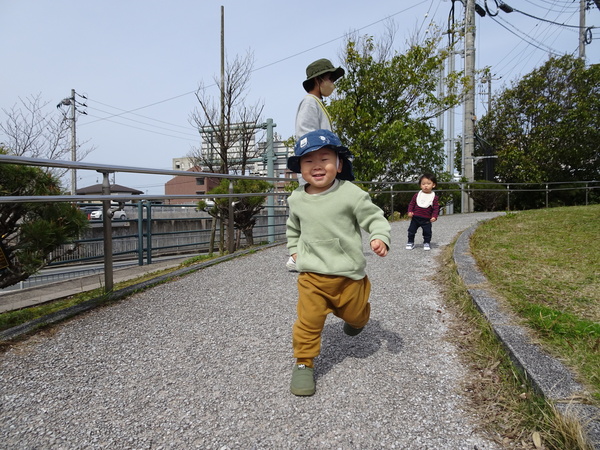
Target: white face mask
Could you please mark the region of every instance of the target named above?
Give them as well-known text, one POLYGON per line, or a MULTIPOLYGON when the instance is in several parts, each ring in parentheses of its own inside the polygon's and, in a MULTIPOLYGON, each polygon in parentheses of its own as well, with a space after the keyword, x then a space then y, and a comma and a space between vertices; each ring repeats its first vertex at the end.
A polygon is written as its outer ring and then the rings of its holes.
POLYGON ((320 90, 321 94, 323 97, 327 97, 331 95, 335 89, 335 87, 334 83, 330 80, 322 80, 320 84, 320 90))

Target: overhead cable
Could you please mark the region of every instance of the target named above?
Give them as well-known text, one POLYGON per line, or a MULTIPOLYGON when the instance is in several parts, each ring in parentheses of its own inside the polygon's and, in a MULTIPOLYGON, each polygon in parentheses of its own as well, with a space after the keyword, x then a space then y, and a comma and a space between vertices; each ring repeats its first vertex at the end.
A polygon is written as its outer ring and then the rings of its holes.
MULTIPOLYGON (((87 123, 92 123, 111 118, 118 117, 167 102, 189 95, 196 93, 197 89, 192 91, 189 91, 182 94, 159 101, 143 106, 129 110, 123 110, 121 113, 115 114, 107 118, 98 118, 97 120, 87 123)), ((345 37, 347 34, 335 38, 315 46, 265 65, 264 65, 252 70, 252 73, 280 63, 318 48, 329 44, 345 37)), ((395 13, 357 29, 356 31, 360 31, 394 17, 407 11, 430 1, 431 0, 424 0, 395 13)), ((212 84, 206 87, 216 86, 216 84, 212 84)))

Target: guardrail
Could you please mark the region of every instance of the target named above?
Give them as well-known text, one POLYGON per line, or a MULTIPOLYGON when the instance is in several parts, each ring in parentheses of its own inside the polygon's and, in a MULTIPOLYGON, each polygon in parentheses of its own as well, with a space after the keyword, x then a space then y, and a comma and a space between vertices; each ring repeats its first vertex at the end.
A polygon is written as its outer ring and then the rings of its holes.
MULTIPOLYGON (((125 205, 126 219, 113 219, 112 226, 113 256, 117 259, 127 258, 138 260, 139 265, 150 264, 154 257, 190 253, 211 253, 211 235, 214 218, 193 204, 156 205, 145 201, 130 205, 125 205)), ((50 256, 61 255, 50 263, 49 267, 63 266, 67 264, 95 262, 103 258, 103 220, 90 220, 90 226, 82 237, 71 244, 65 244, 54 251, 50 256)), ((257 214, 254 229, 254 238, 260 242, 285 239, 285 221, 288 215, 286 206, 274 206, 273 210, 274 224, 273 236, 269 236, 269 211, 263 210, 257 214)), ((215 241, 220 242, 220 227, 215 227, 215 241)), ((245 236, 238 234, 236 241, 240 244, 245 243, 245 236)))
MULTIPOLYGON (((261 215, 262 220, 254 227, 261 232, 256 236, 265 239, 270 243, 285 236, 285 219, 287 215, 287 207, 275 206, 274 197, 288 196, 288 192, 244 193, 233 193, 233 179, 252 179, 280 183, 284 179, 273 177, 251 176, 145 168, 52 160, 4 155, 0 155, 0 163, 96 171, 103 175, 103 195, 12 196, 0 196, 0 203, 65 202, 75 203, 97 201, 102 203, 102 237, 78 241, 102 243, 102 250, 106 291, 111 291, 113 287, 113 256, 137 255, 139 264, 144 265, 144 256, 148 265, 152 262, 153 252, 167 251, 188 246, 201 245, 203 241, 189 242, 182 244, 159 244, 156 238, 174 235, 167 231, 152 232, 152 201, 183 199, 196 202, 203 199, 224 198, 229 199, 229 214, 226 224, 229 248, 229 253, 233 251, 234 237, 233 198, 263 196, 267 198, 266 214, 261 215), (165 195, 119 195, 119 200, 133 200, 137 202, 138 213, 136 219, 128 219, 128 223, 135 222, 137 232, 119 237, 113 236, 113 225, 118 225, 118 221, 112 221, 108 212, 116 196, 110 195, 109 174, 117 172, 160 175, 222 178, 230 180, 229 194, 165 195), (137 244, 128 249, 122 249, 113 254, 113 242, 124 238, 137 240, 137 244)), ((506 184, 486 182, 439 182, 436 191, 439 195, 448 195, 447 204, 452 205, 455 194, 468 193, 472 196, 483 193, 506 194, 506 209, 511 210, 511 196, 523 193, 528 196, 537 193, 545 194, 545 206, 549 206, 551 193, 570 191, 583 191, 585 196, 585 204, 588 204, 590 193, 595 192, 600 188, 600 181, 562 183, 555 182, 537 183, 510 183, 506 184), (485 188, 491 185, 495 188, 485 188)), ((417 191, 415 182, 356 182, 370 187, 369 192, 374 196, 389 195, 389 206, 385 208, 391 213, 398 209, 394 205, 395 198, 402 198, 405 203, 417 191)), ((181 233, 190 235, 200 230, 189 230, 181 233)), ((449 208, 445 213, 453 213, 453 209, 449 208)), ((598 201, 597 194, 594 199, 598 201)), ((77 260, 82 261, 85 257, 77 260)))
MULTIPOLYGON (((445 201, 451 204, 455 201, 459 204, 465 193, 472 198, 479 199, 479 210, 494 210, 485 208, 486 194, 488 199, 492 197, 502 199, 500 210, 523 209, 531 209, 556 206, 572 206, 576 204, 586 205, 600 202, 600 181, 596 180, 588 181, 525 183, 473 182, 438 182, 435 192, 441 197, 446 197, 445 201), (569 194, 567 199, 565 194, 569 194)), ((404 199, 406 204, 418 189, 415 182, 359 182, 362 184, 373 187, 368 191, 373 195, 382 195, 389 196, 390 211, 396 210, 394 198, 404 199)), ((462 212, 475 212, 467 208, 462 212)))
MULTIPOLYGON (((113 288, 112 221, 109 212, 111 203, 116 197, 110 194, 109 174, 119 172, 127 173, 182 176, 221 178, 230 180, 228 194, 208 195, 203 194, 189 195, 119 195, 119 200, 124 201, 130 200, 151 202, 172 199, 198 200, 207 199, 224 198, 229 199, 229 214, 226 226, 228 236, 229 252, 233 252, 234 234, 233 200, 242 197, 249 197, 264 196, 267 200, 267 240, 274 243, 275 233, 274 197, 286 194, 281 192, 251 193, 233 193, 233 179, 253 179, 273 182, 281 182, 282 178, 259 176, 252 176, 171 170, 109 165, 92 163, 63 161, 4 155, 0 155, 0 163, 82 170, 92 170, 103 174, 103 195, 65 195, 43 196, 0 196, 0 203, 68 202, 75 203, 98 201, 102 203, 103 242, 105 290, 109 293, 113 288)), ((138 221, 138 228, 141 228, 141 221, 138 221)), ((146 233, 147 240, 150 233, 146 233)))

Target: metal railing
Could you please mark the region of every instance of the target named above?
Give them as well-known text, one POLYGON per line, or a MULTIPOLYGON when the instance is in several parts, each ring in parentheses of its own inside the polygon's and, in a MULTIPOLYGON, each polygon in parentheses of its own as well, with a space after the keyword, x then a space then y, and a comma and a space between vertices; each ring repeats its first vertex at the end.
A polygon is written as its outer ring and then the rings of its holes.
MULTIPOLYGON (((465 193, 471 197, 484 194, 492 194, 504 197, 505 201, 502 210, 511 210, 519 196, 525 196, 536 199, 537 207, 563 206, 559 204, 553 204, 552 195, 556 196, 566 193, 581 193, 578 203, 586 205, 600 201, 600 180, 591 180, 589 181, 555 182, 529 183, 470 182, 438 182, 435 192, 439 195, 447 194, 447 196, 460 195, 459 202, 465 193), (595 197, 591 198, 594 193, 595 197)), ((411 196, 419 190, 415 182, 358 182, 362 184, 374 187, 368 191, 373 195, 390 195, 390 210, 394 211, 394 197, 405 195, 411 196), (405 186, 410 189, 398 189, 399 186, 405 186)), ((563 201, 555 198, 554 202, 563 201)), ((573 201, 566 206, 574 205, 573 201)), ((474 212, 472 209, 464 212, 474 212)))
MULTIPOLYGON (((112 224, 110 213, 111 201, 115 201, 115 196, 110 194, 109 173, 128 173, 179 176, 205 177, 226 179, 230 181, 228 194, 164 195, 145 195, 123 194, 118 196, 118 201, 146 201, 149 206, 152 201, 175 200, 200 200, 223 198, 229 199, 229 215, 226 226, 228 236, 229 252, 233 252, 234 234, 233 201, 238 198, 263 196, 267 198, 267 242, 274 242, 276 235, 281 234, 275 232, 275 212, 274 197, 287 194, 283 192, 247 193, 234 193, 232 180, 239 179, 261 180, 270 182, 274 184, 285 181, 277 177, 252 176, 171 170, 109 165, 92 163, 63 161, 14 156, 10 155, 0 155, 0 164, 12 164, 43 167, 48 167, 96 171, 103 175, 103 190, 102 195, 60 195, 38 196, 0 196, 0 203, 67 202, 71 203, 92 202, 96 201, 102 203, 104 279, 105 290, 109 293, 113 288, 113 256, 112 245, 113 241, 112 224)), ((146 238, 148 247, 152 247, 150 231, 145 234, 142 232, 138 234, 138 239, 146 238)), ((148 227, 151 223, 151 213, 146 215, 148 227)), ((138 229, 142 228, 142 221, 138 219, 138 229)), ((148 263, 151 263, 151 253, 149 253, 148 263)))
MULTIPOLYGON (((252 176, 156 169, 40 159, 5 155, 0 155, 0 164, 12 164, 96 171, 103 175, 103 195, 9 196, 0 196, 0 203, 64 202, 77 203, 94 201, 101 202, 103 211, 102 220, 102 236, 79 240, 75 243, 98 247, 91 254, 80 254, 78 258, 63 262, 68 263, 97 260, 101 254, 104 262, 105 290, 110 291, 113 286, 113 259, 126 256, 137 257, 139 265, 151 264, 153 255, 189 248, 197 250, 199 246, 208 245, 206 238, 184 239, 185 243, 168 243, 168 237, 208 233, 206 228, 175 232, 165 231, 153 231, 153 222, 158 223, 161 219, 153 217, 153 202, 168 200, 184 200, 195 201, 219 198, 229 199, 229 215, 226 221, 227 240, 229 253, 233 251, 234 237, 233 200, 242 197, 263 196, 267 198, 266 214, 262 214, 255 228, 258 232, 255 236, 270 243, 285 237, 285 219, 287 215, 287 207, 275 205, 275 198, 288 196, 289 192, 243 193, 233 193, 233 179, 269 180, 272 184, 295 180, 272 177, 252 176), (109 213, 111 202, 117 197, 110 195, 109 174, 117 172, 160 175, 222 178, 230 180, 228 194, 165 195, 119 195, 118 200, 137 201, 137 218, 127 219, 128 223, 134 222, 138 231, 116 237, 113 233, 113 228, 118 228, 119 220, 112 221, 109 213), (129 240, 129 247, 113 252, 113 242, 129 240)), ((600 186, 600 181, 561 183, 554 182, 540 183, 492 183, 440 182, 435 192, 441 195, 490 193, 506 195, 506 209, 511 210, 511 196, 521 193, 543 193, 546 207, 550 205, 549 197, 552 193, 568 191, 585 191, 585 204, 588 204, 590 192, 596 193, 600 186), (484 187, 495 184, 496 189, 484 187)), ((356 182, 370 187, 369 192, 372 196, 389 195, 389 211, 395 212, 394 197, 411 195, 418 190, 415 182, 356 182), (401 186, 413 189, 397 189, 401 186)), ((209 221, 214 219, 208 215, 201 218, 209 221)), ((164 220, 177 220, 173 217, 164 220)))
MULTIPOLYGON (((215 248, 211 248, 211 235, 214 218, 204 211, 198 210, 197 205, 188 204, 158 205, 146 201, 133 205, 125 205, 127 218, 122 220, 112 220, 113 255, 116 259, 129 258, 137 259, 139 265, 150 264, 155 257, 194 253, 197 254, 212 253, 215 248)), ((90 226, 81 238, 58 247, 50 256, 53 262, 47 266, 51 267, 63 266, 67 264, 97 262, 103 258, 103 224, 101 220, 90 220, 90 226)), ((263 242, 283 239, 285 235, 285 220, 287 216, 287 207, 275 206, 273 210, 275 227, 273 236, 269 236, 269 212, 265 210, 259 212, 255 218, 257 222, 253 229, 255 241, 263 242)), ((216 226, 215 237, 216 242, 220 241, 220 227, 216 226)), ((239 242, 246 245, 245 235, 241 235, 239 242)))

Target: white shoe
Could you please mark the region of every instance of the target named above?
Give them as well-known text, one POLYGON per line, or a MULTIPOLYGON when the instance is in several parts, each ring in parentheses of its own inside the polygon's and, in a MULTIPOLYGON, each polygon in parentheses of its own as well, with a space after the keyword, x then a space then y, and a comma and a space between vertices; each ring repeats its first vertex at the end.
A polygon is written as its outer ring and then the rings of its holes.
POLYGON ((428 243, 424 243, 423 248, 426 252, 427 251, 431 250, 430 244, 428 243))
POLYGON ((414 243, 410 242, 409 241, 406 245, 406 250, 410 250, 414 249, 414 243))
POLYGON ((296 263, 292 257, 290 256, 286 264, 287 269, 291 272, 297 272, 296 263))

